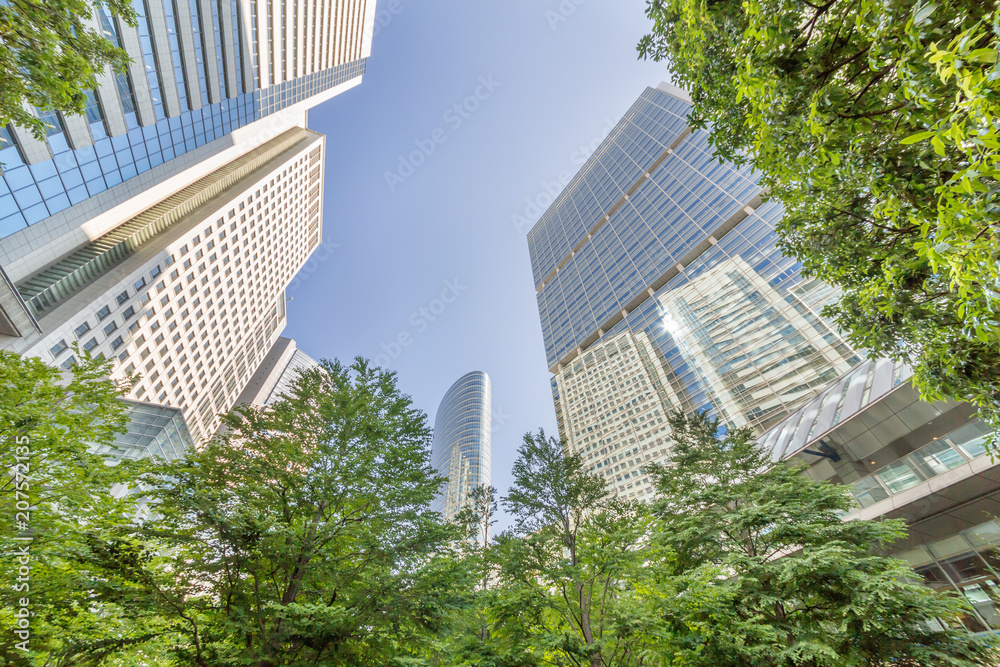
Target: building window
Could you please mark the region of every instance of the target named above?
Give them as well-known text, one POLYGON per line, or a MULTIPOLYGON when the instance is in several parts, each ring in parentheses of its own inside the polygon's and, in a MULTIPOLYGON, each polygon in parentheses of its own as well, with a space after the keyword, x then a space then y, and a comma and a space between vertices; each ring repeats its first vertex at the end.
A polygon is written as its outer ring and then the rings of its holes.
POLYGON ((75 329, 75 334, 77 338, 81 337, 84 334, 90 330, 90 326, 88 322, 84 322, 75 329))
POLYGON ((104 329, 104 334, 108 335, 117 329, 117 325, 115 321, 111 321, 104 329))
POLYGON ((50 347, 50 352, 53 357, 57 357, 66 350, 69 348, 65 340, 60 340, 60 341, 51 348, 50 347))
POLYGON ((83 349, 88 352, 92 351, 97 344, 96 338, 92 338, 83 345, 83 349))
POLYGON ((103 320, 110 315, 111 311, 108 306, 105 306, 99 310, 97 314, 99 321, 103 320))
POLYGON ((123 339, 120 335, 112 341, 111 346, 114 351, 121 347, 124 343, 123 339))
POLYGON ((134 284, 134 288, 137 292, 139 290, 146 285, 146 281, 144 277, 142 277, 137 280, 134 284))
POLYGON ((116 297, 117 304, 120 306, 121 305, 128 300, 129 296, 128 291, 124 291, 116 297))

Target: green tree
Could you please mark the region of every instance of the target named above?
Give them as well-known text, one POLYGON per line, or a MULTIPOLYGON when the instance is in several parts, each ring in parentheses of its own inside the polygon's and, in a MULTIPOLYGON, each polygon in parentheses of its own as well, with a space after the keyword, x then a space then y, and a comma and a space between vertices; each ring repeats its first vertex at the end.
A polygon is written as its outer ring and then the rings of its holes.
POLYGON ((109 364, 82 353, 79 363, 66 371, 46 365, 40 360, 0 350, 0 445, 4 474, 0 475, 0 514, 4 525, 0 533, 0 579, 0 655, 6 665, 59 664, 67 646, 75 641, 97 641, 116 636, 122 629, 111 607, 104 608, 106 613, 94 613, 94 573, 79 566, 80 554, 87 552, 95 535, 106 535, 130 520, 134 509, 133 497, 114 498, 110 492, 114 485, 126 479, 134 464, 106 465, 103 458, 92 453, 93 446, 112 444, 116 433, 124 430, 127 419, 125 404, 118 400, 129 386, 108 380, 109 364), (25 638, 14 633, 21 623, 22 598, 31 614, 25 638))
POLYGON ((96 87, 96 75, 109 66, 122 74, 131 60, 122 48, 91 27, 89 21, 103 7, 132 27, 136 27, 136 16, 130 0, 110 0, 100 2, 92 0, 12 0, 0 6, 0 124, 5 125, 12 123, 28 129, 40 140, 46 135, 49 125, 24 108, 24 104, 32 105, 41 111, 57 110, 68 114, 84 114, 87 102, 86 92, 96 87))
POLYGON ((712 130, 711 141, 720 156, 738 163, 751 162, 763 173, 763 182, 787 212, 778 229, 782 249, 802 262, 806 272, 842 289, 840 304, 827 310, 858 349, 908 362, 915 370, 915 383, 927 400, 944 397, 973 402, 996 429, 1000 429, 1000 187, 997 182, 1000 150, 1000 13, 994 0, 822 0, 648 0, 646 12, 654 27, 639 43, 640 57, 669 61, 676 82, 692 92, 692 124, 712 130))
POLYGON ((480 485, 475 487, 468 493, 466 503, 458 513, 456 521, 464 530, 468 539, 482 547, 488 546, 493 532, 493 526, 497 523, 496 516, 497 510, 496 489, 491 486, 480 485))
POLYGON ((904 561, 877 554, 906 533, 903 521, 842 521, 841 516, 854 502, 844 487, 810 480, 797 467, 772 463, 746 428, 719 436, 719 422, 702 414, 670 416, 674 448, 668 464, 649 466, 659 492, 654 510, 660 520, 658 541, 674 555, 676 570, 672 583, 678 594, 664 599, 664 617, 669 621, 664 646, 674 664, 711 666, 800 667, 889 665, 948 665, 953 667, 996 664, 996 654, 956 622, 968 604, 925 588, 904 561), (941 618, 950 626, 946 629, 925 622, 941 618))
POLYGON ((460 526, 464 540, 460 545, 461 563, 473 588, 451 614, 441 641, 433 653, 432 664, 463 665, 482 667, 512 667, 535 664, 522 641, 529 635, 530 617, 500 581, 499 571, 505 561, 503 550, 499 549, 492 533, 497 510, 496 489, 491 486, 477 486, 469 493, 468 500, 456 517, 456 523, 460 526))
POLYGON ((560 443, 541 432, 526 435, 513 469, 514 485, 501 502, 515 520, 516 530, 500 535, 491 549, 491 586, 484 595, 481 615, 486 622, 479 643, 467 649, 467 664, 500 665, 579 665, 600 666, 649 664, 644 629, 657 621, 651 603, 640 593, 663 562, 649 544, 651 518, 643 505, 610 499, 604 480, 587 472, 579 456, 565 456, 560 443))
POLYGON ((151 471, 144 478, 156 514, 96 557, 106 574, 106 596, 117 598, 129 618, 155 617, 172 632, 172 656, 181 665, 413 665, 432 645, 444 619, 472 585, 454 563, 458 530, 428 508, 442 481, 429 466, 429 432, 425 417, 397 387, 395 377, 359 359, 350 366, 325 361, 320 369, 302 372, 290 394, 266 410, 240 405, 224 418, 224 429, 200 451, 151 471))

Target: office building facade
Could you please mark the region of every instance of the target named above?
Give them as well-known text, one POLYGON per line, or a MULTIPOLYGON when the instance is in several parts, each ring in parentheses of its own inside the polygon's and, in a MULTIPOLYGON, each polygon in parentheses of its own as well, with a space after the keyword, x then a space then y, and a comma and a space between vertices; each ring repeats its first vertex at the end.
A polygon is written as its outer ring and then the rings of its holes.
POLYGON ((603 476, 618 496, 649 500, 653 492, 642 466, 663 459, 671 447, 666 417, 672 410, 710 410, 731 427, 748 426, 760 434, 793 412, 827 383, 854 367, 861 359, 818 313, 835 294, 825 285, 802 277, 798 263, 778 252, 774 229, 783 212, 778 204, 762 201, 758 175, 749 167, 740 168, 714 159, 706 132, 688 127, 689 98, 681 91, 665 84, 646 90, 530 231, 528 243, 560 434, 569 452, 581 455, 589 469, 603 476))
POLYGON ((49 135, 41 141, 19 127, 1 130, 0 159, 0 239, 5 239, 0 264, 19 278, 18 260, 45 238, 55 252, 65 252, 87 234, 102 233, 135 210, 114 210, 135 196, 159 186, 170 189, 172 181, 197 178, 229 161, 240 143, 254 137, 261 142, 287 129, 311 107, 359 83, 370 51, 375 7, 374 0, 192 0, 180 3, 169 0, 134 0, 138 26, 131 27, 101 7, 91 21, 92 27, 125 50, 133 61, 124 75, 108 71, 98 77, 98 87, 90 92, 86 115, 74 116, 51 112, 41 115, 50 126, 49 135))
POLYGON ((308 109, 360 83, 370 51, 375 5, 372 0, 193 0, 189 2, 135 1, 138 27, 131 27, 100 8, 90 23, 132 57, 126 73, 103 72, 90 96, 86 116, 45 115, 51 131, 42 141, 14 126, 2 132, 0 188, 0 347, 65 366, 75 362, 74 341, 84 351, 114 359, 113 378, 138 377, 128 397, 144 437, 122 435, 117 456, 139 456, 161 438, 174 451, 175 433, 153 435, 142 423, 167 423, 144 412, 170 411, 169 423, 186 422, 186 440, 194 443, 211 436, 218 425, 217 414, 229 410, 285 326, 285 287, 321 239, 324 139, 306 129, 308 109))
POLYGON ((138 378, 126 398, 134 401, 182 409, 193 442, 212 436, 219 424, 218 415, 229 410, 286 325, 284 289, 320 242, 325 137, 296 126, 128 220, 123 225, 13 286, 25 309, 37 320, 39 330, 1 339, 5 348, 64 367, 75 363, 74 341, 82 351, 114 360, 112 379, 138 378))
POLYGON ((435 419, 432 449, 432 465, 446 480, 439 495, 432 503, 432 510, 439 512, 447 519, 453 519, 468 500, 468 495, 475 487, 491 485, 491 385, 489 376, 483 371, 473 371, 462 376, 447 391, 440 404, 435 419))
POLYGON ((294 340, 280 336, 272 346, 237 400, 237 403, 263 407, 270 406, 293 390, 296 379, 302 371, 316 369, 321 366, 318 362, 298 348, 294 340))
POLYGON ((964 595, 972 609, 960 619, 972 632, 1000 631, 1000 520, 1000 462, 992 460, 985 447, 989 431, 970 405, 950 401, 924 402, 909 382, 912 373, 907 366, 887 360, 868 361, 833 382, 798 410, 763 435, 758 442, 774 459, 801 464, 812 479, 847 485, 856 503, 845 519, 903 519, 909 527, 906 539, 890 546, 891 553, 907 561, 930 588, 964 595))

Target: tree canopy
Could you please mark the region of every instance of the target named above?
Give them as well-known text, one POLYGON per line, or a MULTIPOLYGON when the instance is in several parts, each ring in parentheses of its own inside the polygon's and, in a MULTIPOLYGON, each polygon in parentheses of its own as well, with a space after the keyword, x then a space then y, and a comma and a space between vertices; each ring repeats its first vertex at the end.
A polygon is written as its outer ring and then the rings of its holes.
POLYGON ((103 568, 107 598, 116 599, 128 618, 153 618, 170 647, 162 652, 184 665, 403 665, 424 650, 440 629, 443 615, 468 587, 463 570, 447 567, 459 531, 428 508, 442 481, 429 466, 429 435, 425 417, 396 386, 395 376, 359 360, 349 366, 327 361, 318 369, 301 372, 292 391, 268 409, 240 405, 225 417, 223 429, 199 451, 148 472, 142 479, 154 516, 121 536, 128 548, 97 552, 93 561, 103 568))
POLYGON ((1000 147, 1000 66, 997 62, 1000 15, 995 1, 963 0, 920 1, 898 0, 648 0, 646 12, 654 26, 638 45, 640 57, 668 61, 675 81, 692 93, 692 125, 711 129, 711 141, 720 157, 739 163, 751 162, 762 174, 770 196, 783 202, 786 214, 778 229, 781 249, 802 261, 805 271, 843 290, 839 305, 826 309, 856 348, 909 363, 915 370, 915 383, 927 400, 945 397, 974 403, 995 428, 1000 430, 1000 197, 997 154, 1000 147))
POLYGON ((656 482, 657 500, 651 505, 618 501, 609 495, 603 479, 588 474, 578 456, 565 456, 559 443, 541 433, 526 436, 514 468, 514 485, 502 502, 516 523, 482 551, 490 585, 481 587, 453 623, 436 659, 444 665, 536 665, 606 667, 675 665, 689 667, 847 667, 885 664, 964 667, 996 664, 996 652, 961 626, 961 616, 970 612, 967 601, 927 589, 905 562, 881 554, 906 532, 901 521, 842 521, 853 500, 844 487, 810 480, 797 468, 774 463, 758 449, 749 429, 721 434, 719 422, 702 414, 674 414, 670 418, 674 447, 668 462, 647 468, 656 482))
POLYGON ((91 21, 101 24, 97 13, 104 8, 133 28, 137 25, 135 12, 129 0, 11 0, 0 5, 0 125, 14 124, 29 129, 38 140, 44 138, 48 131, 47 123, 24 107, 29 104, 41 111, 59 111, 69 114, 84 114, 87 103, 87 92, 97 86, 96 75, 109 67, 122 74, 131 60, 124 50, 105 36, 91 21))
POLYGON ((651 518, 645 505, 612 499, 602 478, 587 473, 579 456, 566 456, 560 443, 541 432, 525 435, 514 466, 514 484, 501 502, 515 522, 516 528, 503 533, 479 555, 486 575, 471 604, 450 627, 451 638, 441 656, 444 664, 513 666, 546 665, 580 665, 599 666, 656 664, 644 629, 656 623, 655 596, 646 597, 666 563, 650 542, 651 518))
POLYGON ((125 461, 114 468, 93 452, 92 447, 111 444, 127 422, 127 407, 119 399, 129 386, 108 381, 109 364, 81 353, 79 362, 68 370, 55 369, 39 360, 0 350, 0 452, 3 456, 4 474, 0 476, 0 510, 5 528, 0 531, 0 574, 4 583, 0 590, 0 654, 7 665, 44 664, 56 664, 73 637, 99 642, 118 632, 120 619, 115 615, 96 615, 90 612, 93 588, 92 572, 78 566, 80 554, 87 551, 94 535, 106 534, 131 521, 135 508, 132 497, 116 498, 109 492, 116 483, 127 478, 134 465, 125 461), (20 608, 28 608, 32 614, 25 628, 16 614, 20 608), (28 631, 25 637, 14 633, 17 629, 28 631))
MULTIPOLYGON (((23 532, 0 532, 4 553, 15 553, 22 535, 30 535, 30 592, 3 587, 1 654, 6 665, 148 665, 366 665, 482 667, 620 667, 683 666, 826 667, 881 664, 964 667, 997 664, 995 652, 960 625, 968 603, 925 587, 905 562, 883 555, 905 531, 901 522, 842 521, 853 500, 844 487, 813 482, 795 468, 768 460, 745 429, 720 434, 719 423, 703 414, 670 416, 673 450, 667 463, 648 466, 658 493, 653 504, 621 501, 555 438, 528 433, 518 451, 512 488, 500 501, 515 525, 490 539, 498 503, 494 488, 475 489, 455 522, 446 522, 429 507, 442 482, 429 465, 430 433, 424 416, 397 387, 395 376, 358 359, 349 366, 332 361, 300 374, 290 393, 269 407, 237 406, 226 417, 218 435, 180 460, 106 463, 90 449, 111 442, 126 419, 120 387, 106 379, 107 365, 87 357, 67 371, 0 352, 0 441, 7 458, 24 456, 30 464, 30 525, 23 532), (17 646, 22 594, 30 597, 30 642, 25 652, 17 646), (118 498, 108 492, 118 482, 134 491, 118 498)), ((20 510, 16 474, 0 479, 0 502, 11 515, 20 510)), ((7 558, 0 564, 10 581, 18 577, 19 559, 7 558)))

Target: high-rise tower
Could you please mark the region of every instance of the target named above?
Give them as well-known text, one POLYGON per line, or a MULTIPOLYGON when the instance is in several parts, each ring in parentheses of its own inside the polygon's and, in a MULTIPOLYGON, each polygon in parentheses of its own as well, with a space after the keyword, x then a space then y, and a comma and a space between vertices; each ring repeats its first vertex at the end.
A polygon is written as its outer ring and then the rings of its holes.
POLYGON ((439 495, 432 504, 432 509, 442 513, 445 518, 453 518, 467 501, 469 493, 477 486, 489 486, 491 482, 491 386, 489 376, 483 371, 473 371, 462 376, 448 390, 440 403, 435 420, 432 454, 432 463, 437 472, 447 479, 439 495))
POLYGON ((4 166, 0 181, 0 263, 16 281, 39 262, 31 257, 37 253, 60 254, 108 230, 145 205, 131 200, 138 194, 157 199, 225 164, 245 150, 245 141, 260 144, 296 124, 304 125, 303 116, 309 108, 360 83, 371 48, 375 3, 371 0, 133 0, 139 26, 131 27, 101 8, 93 20, 94 26, 126 51, 133 61, 126 74, 104 73, 90 95, 86 115, 43 114, 51 129, 42 142, 20 128, 0 129, 0 162, 4 166))
POLYGON ((0 131, 0 275, 0 347, 62 365, 74 363, 71 345, 114 359, 113 378, 129 374, 140 377, 129 397, 132 413, 151 423, 175 424, 170 436, 156 437, 170 447, 154 446, 149 438, 123 437, 117 455, 138 456, 155 449, 177 452, 182 441, 196 442, 214 433, 218 414, 230 408, 285 326, 285 287, 322 239, 323 137, 306 129, 308 109, 360 83, 371 47, 375 5, 374 0, 134 0, 139 26, 132 28, 100 9, 92 22, 134 59, 126 74, 102 74, 84 116, 45 115, 51 132, 42 142, 18 128, 0 131))
POLYGON ((644 92, 528 234, 528 242, 560 433, 569 451, 582 455, 591 470, 603 475, 617 494, 631 498, 649 498, 652 491, 642 466, 662 459, 671 446, 666 417, 673 410, 710 410, 731 427, 749 426, 760 434, 799 407, 824 385, 854 366, 860 359, 818 313, 833 294, 824 284, 802 278, 799 265, 776 250, 774 227, 783 212, 777 203, 763 202, 757 173, 714 159, 707 132, 688 127, 689 98, 681 91, 663 83, 644 92))
POLYGON ((70 345, 76 341, 83 351, 113 359, 112 379, 130 375, 140 377, 127 397, 134 401, 181 408, 195 442, 212 435, 219 424, 217 414, 228 411, 285 326, 285 287, 321 240, 321 224, 324 136, 295 126, 135 216, 111 232, 101 236, 11 287, 25 312, 31 314, 39 327, 19 337, 1 337, 5 348, 61 365, 76 363, 70 345))
POLYGON ((279 337, 260 364, 236 402, 260 407, 266 407, 274 404, 294 388, 296 380, 302 371, 316 369, 321 366, 318 362, 298 348, 294 340, 283 337, 279 337))

